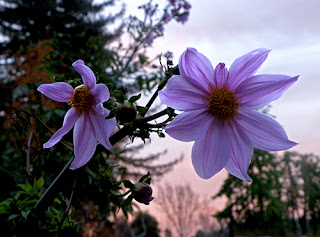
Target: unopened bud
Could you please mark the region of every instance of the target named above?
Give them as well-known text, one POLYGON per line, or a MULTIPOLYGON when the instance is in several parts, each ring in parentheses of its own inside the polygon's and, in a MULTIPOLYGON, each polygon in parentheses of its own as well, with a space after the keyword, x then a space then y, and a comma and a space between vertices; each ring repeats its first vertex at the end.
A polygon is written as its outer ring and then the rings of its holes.
POLYGON ((135 184, 132 192, 133 198, 138 202, 143 203, 147 205, 154 199, 151 195, 152 195, 152 189, 150 185, 140 182, 139 182, 135 184))
POLYGON ((116 117, 119 122, 120 120, 120 123, 125 124, 123 123, 128 123, 134 121, 136 118, 137 112, 136 108, 133 104, 126 100, 123 104, 120 104, 117 108, 116 113, 116 117))

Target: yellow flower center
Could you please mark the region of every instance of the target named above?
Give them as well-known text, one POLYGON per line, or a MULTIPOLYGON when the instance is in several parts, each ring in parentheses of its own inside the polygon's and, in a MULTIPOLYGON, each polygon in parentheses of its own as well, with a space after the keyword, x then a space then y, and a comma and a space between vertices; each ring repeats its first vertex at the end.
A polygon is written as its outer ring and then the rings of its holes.
POLYGON ((234 93, 231 91, 225 88, 218 88, 211 92, 211 94, 209 100, 209 109, 212 114, 216 117, 223 120, 227 120, 233 118, 239 108, 237 100, 234 93))
POLYGON ((73 95, 72 97, 71 95, 71 100, 69 103, 69 105, 73 107, 77 112, 87 112, 91 107, 93 103, 94 99, 88 88, 87 88, 83 85, 80 86, 75 88, 73 95))

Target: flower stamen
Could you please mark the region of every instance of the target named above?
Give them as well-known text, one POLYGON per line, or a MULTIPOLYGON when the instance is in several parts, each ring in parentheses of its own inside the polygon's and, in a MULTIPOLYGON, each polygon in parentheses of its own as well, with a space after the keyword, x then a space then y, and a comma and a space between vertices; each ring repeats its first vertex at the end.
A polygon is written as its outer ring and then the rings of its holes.
POLYGON ((234 93, 231 91, 225 88, 218 88, 211 92, 211 94, 209 100, 209 109, 212 114, 216 117, 223 120, 227 120, 233 118, 239 108, 239 104, 238 103, 234 93))
POLYGON ((87 112, 91 107, 93 103, 94 98, 90 92, 88 88, 87 88, 83 85, 80 86, 75 88, 73 95, 72 97, 71 95, 71 100, 68 104, 74 108, 77 112, 87 112))

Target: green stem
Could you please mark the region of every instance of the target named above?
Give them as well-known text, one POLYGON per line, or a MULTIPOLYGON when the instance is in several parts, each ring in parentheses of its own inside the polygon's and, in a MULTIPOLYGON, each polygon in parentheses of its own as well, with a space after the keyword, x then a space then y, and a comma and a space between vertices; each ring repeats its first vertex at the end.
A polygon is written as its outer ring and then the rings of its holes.
POLYGON ((55 187, 58 182, 62 177, 66 175, 67 172, 65 171, 69 171, 70 173, 70 170, 68 169, 71 164, 73 160, 74 159, 70 159, 68 162, 55 179, 41 197, 34 207, 35 211, 35 212, 39 212, 41 209, 45 207, 44 205, 49 202, 50 202, 47 197, 55 198, 55 196, 54 194, 56 189, 55 187))

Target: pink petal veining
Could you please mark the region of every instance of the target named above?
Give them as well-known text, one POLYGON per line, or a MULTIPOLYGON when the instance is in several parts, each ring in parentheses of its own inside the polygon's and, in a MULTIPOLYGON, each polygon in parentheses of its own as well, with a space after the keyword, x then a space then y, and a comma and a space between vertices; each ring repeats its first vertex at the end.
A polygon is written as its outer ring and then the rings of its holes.
POLYGON ((173 108, 178 110, 182 110, 186 111, 203 108, 207 106, 205 103, 209 95, 210 95, 208 91, 203 91, 200 84, 196 81, 195 81, 190 78, 183 76, 176 76, 173 80, 169 78, 167 89, 159 92, 159 96, 162 102, 167 105, 173 108))
POLYGON ((48 142, 47 142, 42 146, 45 148, 49 148, 53 146, 61 140, 63 136, 69 132, 73 127, 77 120, 79 116, 79 113, 78 113, 72 108, 68 110, 64 118, 63 125, 59 130, 57 130, 55 134, 50 138, 48 142))
POLYGON ((193 48, 188 48, 181 56, 179 60, 179 69, 182 76, 186 76, 192 78, 197 81, 206 89, 206 88, 210 88, 213 84, 214 70, 212 65, 208 58, 203 55, 193 48))
POLYGON ((261 108, 273 101, 281 97, 282 94, 292 85, 297 81, 298 77, 299 76, 291 77, 283 75, 279 75, 275 74, 276 75, 259 75, 251 77, 239 84, 236 90, 236 95, 240 102, 242 107, 249 108, 261 108))
POLYGON ((223 168, 224 168, 230 158, 230 146, 227 135, 225 131, 226 128, 223 122, 217 121, 213 121, 208 129, 204 133, 202 137, 196 140, 193 146, 192 151, 192 162, 196 172, 201 178, 205 179, 209 179, 217 173, 223 168))
POLYGON ((194 110, 189 112, 187 111, 180 114, 168 125, 166 127, 166 132, 172 137, 178 140, 183 141, 193 141, 200 137, 208 128, 212 120, 210 120, 210 114, 205 111, 207 109, 200 109, 198 110, 194 110), (195 126, 196 123, 199 126, 195 126))
POLYGON ((232 90, 236 89, 237 86, 244 80, 254 75, 255 73, 266 59, 270 51, 271 50, 265 49, 256 49, 242 56, 235 60, 233 64, 231 66, 229 72, 229 88, 232 90))
MULTIPOLYGON (((116 127, 116 122, 115 118, 105 120, 105 117, 109 115, 110 111, 103 107, 103 102, 107 101, 110 97, 109 89, 103 84, 96 84, 96 77, 90 68, 86 66, 82 60, 78 60, 72 64, 75 70, 82 76, 83 82, 85 87, 88 88, 93 98, 93 103, 87 111, 78 112, 73 108, 69 109, 64 118, 63 125, 43 146, 45 148, 51 147, 60 141, 62 137, 74 127, 74 151, 75 157, 69 169, 76 169, 81 167, 87 163, 91 159, 95 152, 98 141, 107 149, 111 150, 112 146, 109 140, 110 136, 116 127)), ((42 85, 37 89, 45 95, 54 100, 64 102, 69 102, 73 94, 74 90, 68 83, 61 82, 46 85, 42 85)))
POLYGON ((69 102, 71 99, 71 97, 73 94, 74 89, 68 84, 64 82, 56 82, 58 83, 44 84, 41 85, 36 89, 47 97, 53 100, 60 102, 69 102))
POLYGON ((97 140, 94 135, 91 127, 89 122, 88 114, 82 113, 84 114, 81 114, 74 127, 73 142, 74 140, 74 151, 75 157, 70 167, 70 169, 75 169, 79 168, 87 163, 92 157, 96 149, 97 144, 97 140))
POLYGON ((256 49, 235 60, 228 72, 224 64, 220 63, 214 70, 209 60, 194 49, 189 48, 180 56, 179 67, 182 76, 175 76, 170 79, 167 88, 159 92, 160 99, 163 103, 172 108, 185 111, 174 118, 172 122, 166 126, 165 131, 174 138, 183 141, 195 141, 192 150, 192 162, 196 172, 202 178, 210 178, 223 168, 227 169, 229 173, 243 180, 252 181, 247 175, 247 173, 254 147, 268 151, 289 149, 297 144, 289 140, 283 128, 277 121, 255 110, 278 98, 299 78, 280 75, 254 75, 259 68, 266 59, 271 50, 265 49, 256 49), (211 93, 219 88, 224 88, 234 93, 239 106, 235 116, 225 121, 215 117, 211 112, 209 103, 211 93))
POLYGON ((79 59, 80 60, 75 61, 72 65, 77 72, 81 75, 85 86, 86 87, 89 89, 92 89, 96 84, 96 78, 93 72, 89 67, 84 64, 84 61, 79 59))

